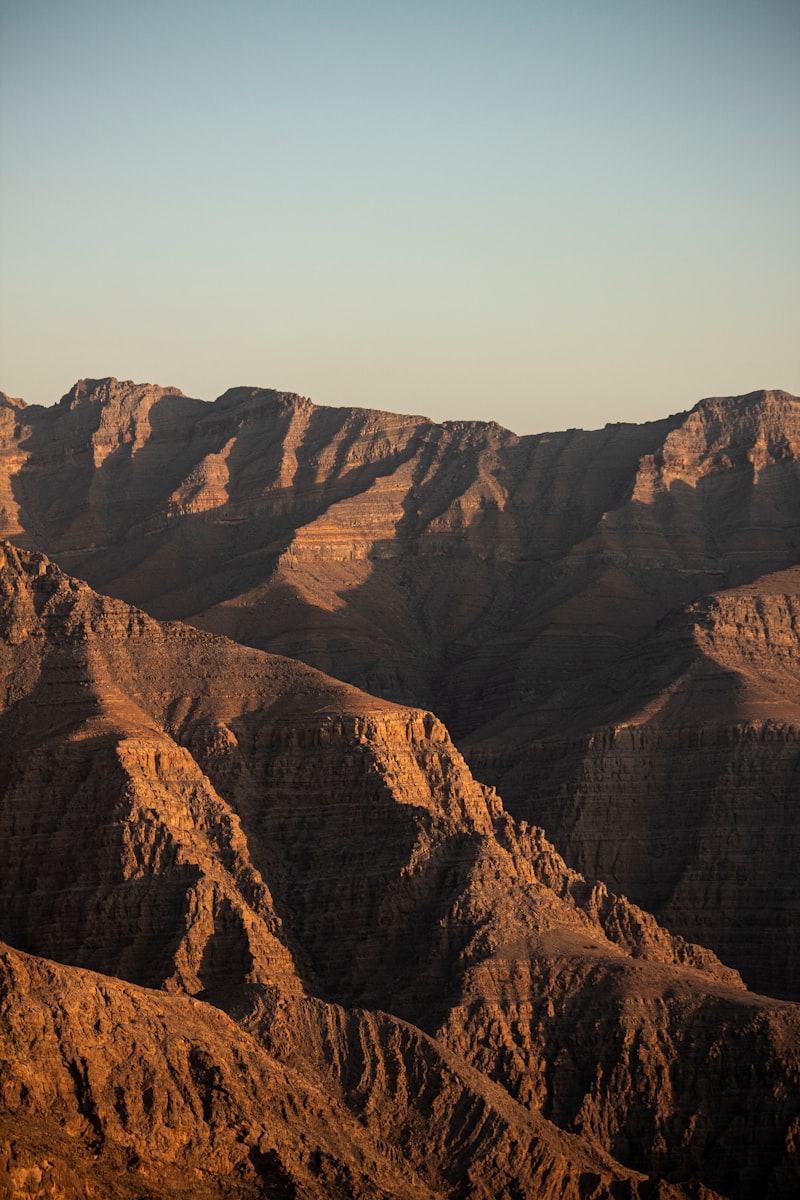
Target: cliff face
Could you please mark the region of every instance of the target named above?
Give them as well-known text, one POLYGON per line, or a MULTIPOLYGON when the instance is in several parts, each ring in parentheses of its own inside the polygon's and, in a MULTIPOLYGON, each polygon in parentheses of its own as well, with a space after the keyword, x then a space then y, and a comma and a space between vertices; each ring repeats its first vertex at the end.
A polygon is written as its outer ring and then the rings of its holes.
POLYGON ((592 732, 572 739, 553 736, 501 751, 493 738, 476 748, 473 757, 486 776, 501 779, 517 813, 541 822, 570 862, 649 907, 671 928, 715 948, 726 961, 735 962, 751 985, 776 996, 796 996, 800 990, 798 953, 798 835, 794 801, 800 752, 800 637, 797 571, 786 571, 696 602, 663 622, 616 671, 592 732))
POLYGON ((0 404, 0 517, 15 542, 40 548, 103 591, 257 647, 287 653, 398 702, 432 708, 446 722, 479 778, 496 785, 513 814, 544 826, 571 863, 625 892, 691 938, 710 944, 760 989, 800 996, 795 929, 796 838, 791 799, 795 768, 797 641, 794 631, 800 522, 800 401, 780 391, 701 401, 691 412, 642 426, 625 425, 520 438, 492 423, 446 423, 357 409, 323 409, 293 394, 234 388, 211 405, 150 385, 86 380, 49 410, 6 398, 0 404))
POLYGON ((90 583, 168 617, 187 619, 254 645, 290 654, 404 703, 430 702, 465 736, 497 718, 508 721, 533 713, 538 729, 564 718, 563 690, 587 672, 606 671, 624 648, 668 611, 726 585, 738 585, 796 562, 798 542, 800 402, 780 391, 700 403, 692 412, 643 426, 625 425, 520 438, 492 423, 445 423, 364 410, 318 408, 300 397, 255 389, 234 389, 209 405, 157 387, 83 380, 51 410, 8 401, 2 430, 6 533, 56 556, 90 583))
POLYGON ((5 546, 1 580, 0 936, 13 947, 3 956, 0 1160, 18 1195, 98 1188, 118 1197, 224 1195, 464 1197, 613 1197, 792 1196, 798 1185, 795 1145, 800 1073, 797 1007, 754 995, 710 953, 664 930, 647 914, 569 869, 540 830, 512 820, 493 791, 475 782, 440 722, 427 713, 375 699, 301 665, 184 626, 159 624, 121 601, 101 598, 41 557, 5 546))
MULTIPOLYGON (((93 585, 146 607, 157 616, 186 618, 251 644, 291 654, 406 703, 434 699, 451 705, 463 680, 449 678, 454 667, 502 631, 542 569, 589 535, 603 513, 624 498, 641 455, 656 451, 672 421, 521 439, 493 424, 447 423, 357 409, 323 409, 297 396, 240 387, 208 405, 153 386, 83 380, 52 409, 22 408, 5 432, 7 488, 16 505, 4 531, 56 556, 93 585)), ((481 679, 472 681, 470 697, 477 700, 481 679)))

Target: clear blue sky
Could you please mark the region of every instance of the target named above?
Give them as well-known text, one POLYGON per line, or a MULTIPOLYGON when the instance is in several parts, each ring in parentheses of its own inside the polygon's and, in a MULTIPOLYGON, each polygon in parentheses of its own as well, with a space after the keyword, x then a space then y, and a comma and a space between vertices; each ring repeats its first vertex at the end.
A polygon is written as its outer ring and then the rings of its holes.
POLYGON ((739 393, 763 386, 800 392, 800 5, 797 0, 427 0, 284 0, 136 0, 0 0, 0 388, 31 402, 52 403, 80 376, 114 375, 176 386, 209 400, 231 385, 254 384, 302 392, 321 404, 358 404, 447 418, 492 418, 519 432, 645 419, 688 407, 702 396, 739 393))

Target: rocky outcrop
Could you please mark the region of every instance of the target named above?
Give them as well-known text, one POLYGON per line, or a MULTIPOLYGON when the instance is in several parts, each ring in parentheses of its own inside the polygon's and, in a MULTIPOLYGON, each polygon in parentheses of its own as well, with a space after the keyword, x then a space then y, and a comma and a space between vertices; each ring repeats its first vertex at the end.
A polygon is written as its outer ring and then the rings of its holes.
POLYGON ((430 701, 466 736, 496 720, 517 722, 523 708, 539 730, 573 714, 578 676, 609 669, 626 647, 665 613, 726 584, 738 585, 795 563, 798 544, 798 400, 778 391, 700 403, 693 411, 663 421, 520 438, 492 423, 445 423, 358 409, 324 409, 289 394, 239 387, 209 405, 151 385, 84 380, 50 410, 5 399, 0 468, 6 533, 56 556, 95 586, 146 606, 158 616, 186 618, 260 647, 289 653, 402 702, 430 701))
MULTIPOLYGON (((0 1166, 14 1196, 40 1195, 89 1196, 96 1190, 113 1197, 276 1197, 423 1200, 460 1196, 503 1197, 636 1198, 650 1193, 645 1180, 534 1114, 417 1031, 392 1019, 307 1002, 295 1014, 282 997, 282 1024, 293 1029, 292 1056, 270 1053, 254 1022, 246 1030, 216 1008, 179 995, 157 993, 74 968, 66 968, 6 949, 0 957, 2 983, 0 1075, 5 1114, 0 1120, 0 1166)), ((664 1186, 663 1195, 678 1198, 686 1193, 664 1186)))
POLYGON ((664 930, 646 913, 569 869, 539 829, 514 822, 493 790, 475 782, 443 726, 431 714, 373 698, 304 666, 184 626, 159 624, 123 602, 101 598, 41 557, 5 546, 1 580, 0 918, 6 943, 1 1080, 6 1107, 0 1142, 6 1174, 21 1195, 93 1186, 120 1196, 227 1195, 494 1197, 790 1197, 797 1186, 794 1122, 800 1109, 798 1008, 753 995, 714 955, 664 930), (47 1141, 54 1113, 60 1133, 47 1141))
POLYGON ((292 654, 402 702, 435 701, 452 707, 462 681, 448 680, 452 668, 502 631, 546 563, 556 561, 591 532, 601 515, 625 496, 641 456, 655 451, 674 421, 521 439, 492 423, 434 424, 426 419, 358 409, 324 409, 296 396, 257 389, 235 388, 210 405, 150 385, 84 380, 52 409, 24 408, 8 436, 7 486, 21 515, 5 532, 53 555, 102 590, 144 605, 157 616, 185 618, 258 646, 292 654))
MULTIPOLYGON (((3 397, 0 407, 0 519, 15 542, 45 550, 100 589, 254 646, 289 654, 402 704, 433 708, 446 722, 479 777, 497 786, 511 812, 545 826, 572 863, 633 897, 743 969, 752 984, 786 995, 800 995, 785 913, 796 910, 794 854, 775 856, 776 846, 794 844, 793 821, 784 798, 793 770, 793 639, 769 637, 747 670, 747 689, 735 683, 742 673, 698 649, 703 664, 690 668, 695 635, 669 631, 685 609, 726 591, 763 587, 758 581, 794 569, 800 544, 800 401, 781 391, 702 401, 690 412, 645 425, 518 437, 493 423, 431 421, 360 409, 324 409, 292 394, 236 387, 210 405, 168 389, 109 380, 82 380, 51 410, 3 397), (769 704, 763 684, 753 718, 756 677, 771 680, 780 663, 784 681, 769 704), (598 758, 609 730, 633 725, 630 751, 621 732, 610 755, 598 758), (669 715, 643 719, 644 708, 670 696, 669 715), (773 833, 759 837, 765 804, 773 833)), ((717 641, 738 628, 735 616, 717 622, 717 641)))
POLYGON ((789 570, 713 596, 664 621, 611 678, 598 725, 583 737, 538 739, 496 761, 491 740, 475 751, 475 761, 485 754, 485 774, 503 779, 517 814, 541 822, 572 863, 650 908, 673 929, 715 948, 725 960, 737 963, 750 985, 780 997, 800 993, 800 965, 797 960, 798 834, 793 804, 800 753, 800 648, 797 572, 789 570))
POLYGON ((97 1190, 112 1197, 318 1195, 369 1196, 420 1195, 370 1145, 349 1115, 295 1071, 287 1071, 219 1010, 178 995, 168 997, 81 970, 63 967, 8 950, 0 957, 3 985, 1 1071, 4 1117, 0 1142, 13 1195, 92 1195, 97 1190), (351 1166, 361 1160, 365 1169, 361 1178, 350 1179, 351 1166))
POLYGON ((478 776, 497 787, 513 814, 545 827, 572 864, 635 898, 689 937, 711 945, 759 988, 800 997, 794 930, 796 859, 790 795, 794 766, 797 641, 792 628, 800 529, 800 400, 780 391, 701 401, 690 413, 647 424, 519 437, 490 422, 445 422, 358 409, 325 409, 287 393, 236 387, 209 405, 168 388, 85 379, 50 410, 4 398, 0 404, 0 517, 13 540, 44 550, 102 590, 264 649, 290 654, 399 703, 431 708, 445 720, 478 776), (723 603, 752 609, 721 615, 723 603))
POLYGON ((55 555, 96 586, 142 604, 161 617, 187 618, 251 644, 292 654, 402 702, 430 701, 466 735, 495 718, 516 719, 515 705, 537 710, 539 728, 559 706, 557 693, 574 672, 608 668, 627 644, 667 611, 725 584, 739 584, 794 563, 798 542, 797 400, 779 391, 700 403, 692 412, 643 426, 625 425, 520 438, 492 423, 445 423, 358 409, 325 409, 286 393, 239 387, 210 405, 149 385, 87 380, 77 385, 52 409, 12 407, 3 430, 5 492, 12 498, 6 530, 55 555))

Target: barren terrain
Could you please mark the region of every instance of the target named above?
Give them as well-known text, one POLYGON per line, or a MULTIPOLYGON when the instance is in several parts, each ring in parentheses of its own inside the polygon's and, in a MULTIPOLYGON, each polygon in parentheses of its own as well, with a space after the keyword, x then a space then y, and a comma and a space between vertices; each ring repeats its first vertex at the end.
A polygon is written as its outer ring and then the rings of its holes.
POLYGON ((797 949, 799 838, 793 807, 798 756, 798 401, 782 392, 710 401, 656 424, 520 438, 492 424, 433 422, 360 409, 322 410, 295 396, 238 388, 209 405, 168 389, 85 380, 51 410, 4 398, 0 410, 0 514, 5 543, 0 578, 0 938, 2 942, 0 1175, 15 1196, 538 1198, 542 1197, 791 1198, 800 1190, 800 965, 797 949))

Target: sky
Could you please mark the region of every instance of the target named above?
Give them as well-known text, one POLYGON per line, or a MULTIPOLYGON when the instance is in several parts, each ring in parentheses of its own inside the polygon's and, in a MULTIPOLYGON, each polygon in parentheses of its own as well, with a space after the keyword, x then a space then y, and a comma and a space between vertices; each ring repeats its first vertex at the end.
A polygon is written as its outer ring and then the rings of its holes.
POLYGON ((797 0, 392 0, 136 0, 0 0, 0 388, 31 403, 53 404, 78 378, 109 376, 174 386, 209 401, 232 385, 255 385, 302 393, 320 404, 366 406, 448 419, 492 419, 519 433, 652 419, 689 408, 703 396, 740 394, 762 387, 800 391, 800 5, 797 0))

